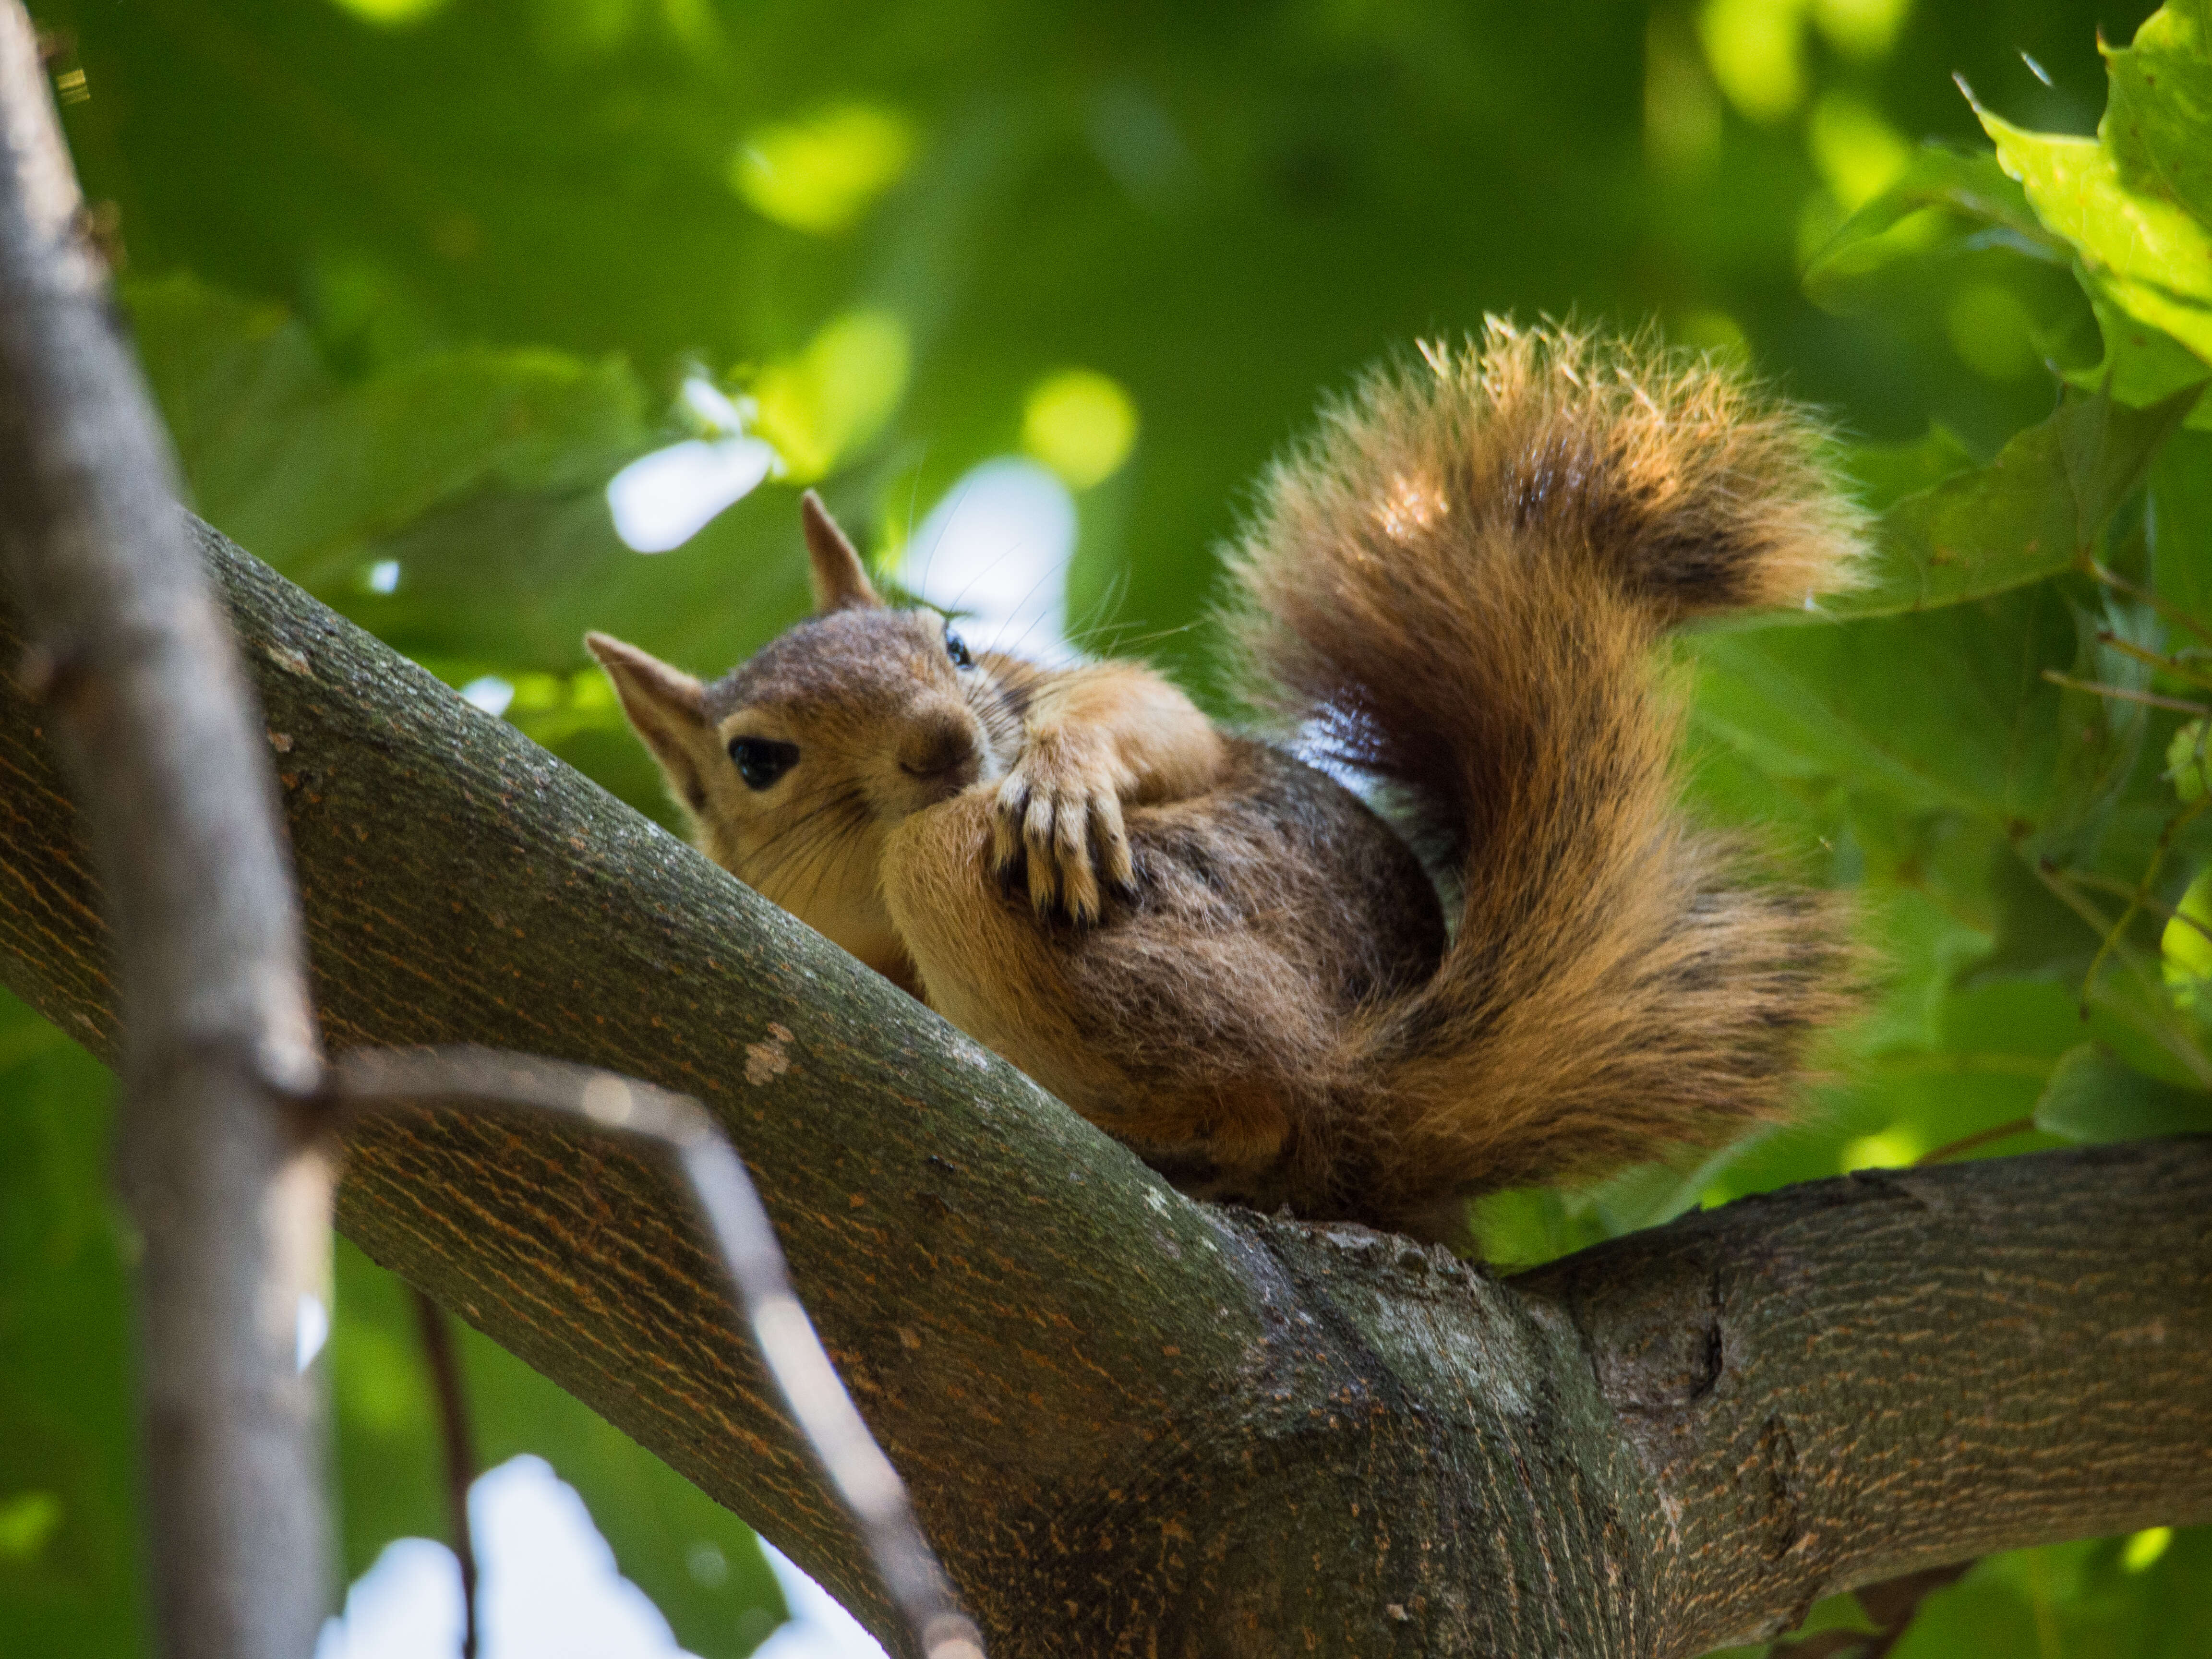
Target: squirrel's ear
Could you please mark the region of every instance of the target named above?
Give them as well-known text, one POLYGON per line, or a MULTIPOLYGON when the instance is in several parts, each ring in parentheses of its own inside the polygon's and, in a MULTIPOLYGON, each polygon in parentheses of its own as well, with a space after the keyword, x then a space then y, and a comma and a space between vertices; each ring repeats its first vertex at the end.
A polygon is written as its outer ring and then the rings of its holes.
POLYGON ((635 647, 602 633, 590 632, 584 640, 612 682, 628 719, 659 763, 678 798, 695 813, 703 811, 707 799, 704 768, 715 752, 714 733, 706 714, 704 688, 698 680, 635 647))
POLYGON ((811 489, 801 496, 801 516, 811 562, 811 579, 817 615, 848 608, 881 608, 883 602, 871 584, 860 555, 811 489))

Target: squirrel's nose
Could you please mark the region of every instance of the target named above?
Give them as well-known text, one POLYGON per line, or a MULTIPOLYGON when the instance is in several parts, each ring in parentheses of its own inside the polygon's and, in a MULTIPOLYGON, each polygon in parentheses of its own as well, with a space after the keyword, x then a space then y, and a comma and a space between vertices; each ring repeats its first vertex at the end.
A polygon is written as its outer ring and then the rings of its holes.
POLYGON ((981 759, 971 720, 949 713, 917 721, 904 736, 899 749, 899 768, 910 776, 941 787, 949 796, 975 782, 981 773, 981 759))

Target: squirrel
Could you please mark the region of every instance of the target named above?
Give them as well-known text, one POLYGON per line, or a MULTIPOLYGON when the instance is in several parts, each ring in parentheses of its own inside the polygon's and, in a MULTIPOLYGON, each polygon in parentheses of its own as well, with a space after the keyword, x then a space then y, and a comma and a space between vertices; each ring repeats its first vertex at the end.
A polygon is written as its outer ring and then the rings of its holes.
POLYGON ((1257 512, 1230 550, 1230 625, 1249 707, 1376 783, 1386 818, 1334 776, 1273 744, 1219 729, 1164 678, 1128 660, 1053 669, 967 645, 940 613, 885 605, 856 551, 810 491, 802 506, 817 612, 710 685, 604 634, 587 638, 710 857, 1005 1057, 1192 1194, 1443 1238, 1464 1226, 1464 1200, 1494 1189, 1588 1176, 1785 1116, 1815 1036, 1851 1009, 1854 951, 1839 900, 1764 878, 1742 847, 1685 822, 1671 769, 1682 719, 1655 660, 1662 635, 1680 622, 1743 609, 1807 605, 1857 580, 1863 519, 1826 477, 1819 424, 1705 358, 1491 319, 1478 338, 1376 370, 1265 476, 1257 512))

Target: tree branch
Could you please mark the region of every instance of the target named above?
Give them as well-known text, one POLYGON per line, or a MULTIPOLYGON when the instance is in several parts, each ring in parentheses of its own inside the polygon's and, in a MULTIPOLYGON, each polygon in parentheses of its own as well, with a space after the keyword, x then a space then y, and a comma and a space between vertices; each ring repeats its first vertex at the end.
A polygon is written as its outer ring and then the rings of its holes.
POLYGON ((106 987, 109 960, 118 971, 106 1018, 127 1018, 118 1170, 143 1248, 137 1275, 142 1417, 155 1606, 165 1653, 216 1659, 294 1659, 311 1649, 329 1596, 331 1561, 321 1492, 319 1387, 297 1354, 302 1298, 326 1293, 330 1173, 280 1106, 286 1091, 313 1087, 320 1067, 271 782, 227 625, 172 491, 167 443, 124 341, 51 103, 33 25, 18 0, 0 1, 0 551, 32 635, 22 672, 45 699, 86 817, 115 938, 85 934, 79 969, 106 987))
POLYGON ((1825 1595, 2011 1547, 2212 1517, 2212 1206, 2205 1202, 2212 1139, 1857 1175, 1737 1203, 1598 1247, 1515 1282, 1523 1293, 1566 1308, 1589 1346, 1601 1390, 1624 1425, 1679 1540, 1672 1594, 1686 1644, 1710 1646, 1775 1633, 1825 1595))
MULTIPOLYGON (((430 1106, 550 1115, 611 1134, 644 1140, 672 1158, 715 1251, 764 1364, 844 1506, 859 1522, 872 1565, 924 1659, 984 1659, 979 1633, 946 1598, 941 1570, 916 1522, 902 1481, 855 1409, 789 1283, 780 1245, 742 1164, 696 1102, 607 1072, 480 1048, 427 1052, 361 1051, 341 1060, 325 1099, 342 1127, 402 1106, 430 1106)), ((474 1589, 473 1551, 468 1541, 466 1498, 471 1467, 458 1383, 441 1310, 420 1291, 426 1340, 440 1371, 457 1530, 465 1594, 474 1589)), ((465 1619, 464 1659, 473 1659, 476 1621, 472 1604, 465 1619)))
MULTIPOLYGON (((2212 1510, 2200 1381, 2161 1397, 2156 1378, 2212 1376, 2212 1255, 2199 1216, 2212 1146, 2180 1142, 1829 1182, 1695 1218, 1535 1279, 1508 1283, 1365 1229, 1297 1227, 1188 1202, 1017 1074, 635 814, 207 532, 202 536, 248 641, 282 765, 325 1026, 337 1046, 476 1041, 609 1068, 690 1094, 711 1110, 754 1170, 813 1319, 996 1653, 1668 1655, 1788 1618, 1806 1594, 1910 1570, 1946 1531, 1954 1559, 2054 1455, 2087 1487, 2075 1510, 2039 1501, 2003 1541, 2204 1518, 2212 1510), (2142 1310, 2095 1286, 2138 1278, 2167 1297, 2151 1383, 2106 1367, 2094 1430, 2057 1423, 2018 1354, 2112 1348, 2142 1310), (1941 1339, 1865 1342, 1779 1323, 1793 1297, 1831 1319, 1872 1322, 1882 1283, 1941 1339), (1623 1377, 1678 1380, 1687 1439, 1662 1458, 1623 1377), (2021 1285, 2077 1286, 2034 1300, 1948 1294, 1952 1263, 1999 1257, 2021 1285), (2125 1454, 2116 1484, 2086 1466, 2090 1443, 2125 1454), (1720 1367, 1693 1400, 1694 1377, 1717 1328, 1720 1367), (1791 1553, 1805 1516, 1822 1545, 1791 1553)), ((723 1303, 717 1269, 653 1163, 537 1122, 422 1110, 384 1118, 356 1133, 339 1216, 351 1237, 743 1513, 896 1644, 899 1624, 723 1303)), ((30 709, 0 700, 0 975, 65 1028, 113 1052, 94 892, 30 709)))

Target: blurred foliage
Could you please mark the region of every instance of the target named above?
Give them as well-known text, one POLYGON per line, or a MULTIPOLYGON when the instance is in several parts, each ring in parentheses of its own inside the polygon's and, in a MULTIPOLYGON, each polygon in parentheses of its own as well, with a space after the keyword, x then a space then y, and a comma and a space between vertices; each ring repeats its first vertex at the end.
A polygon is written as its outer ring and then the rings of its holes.
MULTIPOLYGON (((623 1574, 648 1593, 688 1649, 708 1658, 748 1653, 786 1617, 782 1595, 750 1531, 740 1521, 580 1403, 472 1329, 453 1321, 457 1368, 463 1381, 478 1466, 489 1469, 524 1451, 543 1455, 583 1498, 623 1574)), ((386 1543, 398 1536, 446 1536, 443 1450, 436 1427, 435 1399, 408 1291, 343 1240, 337 1248, 331 1358, 345 1570, 349 1577, 366 1571, 386 1543)))
MULTIPOLYGON (((94 1060, 17 1001, 0 992, 0 1653, 114 1659, 148 1651, 132 1447, 126 1226, 106 1193, 110 1078, 94 1060)), ((588 1410, 472 1329, 457 1328, 458 1358, 480 1466, 489 1468, 524 1450, 543 1455, 583 1498, 625 1575, 649 1594, 687 1648, 707 1659, 746 1655, 786 1616, 781 1591, 745 1525, 588 1410)), ((334 1471, 346 1575, 359 1575, 396 1536, 446 1536, 444 1468, 430 1376, 408 1293, 398 1282, 341 1241, 335 1262, 334 1316, 325 1361, 333 1379, 334 1471)))
MULTIPOLYGON (((1540 9, 1402 0, 1105 9, 948 0, 820 9, 686 0, 40 0, 73 143, 91 194, 112 206, 131 313, 198 509, 263 557, 457 684, 496 679, 510 720, 649 812, 669 812, 578 638, 594 625, 710 672, 747 653, 803 607, 793 489, 814 478, 881 561, 975 463, 1025 452, 1075 491, 1080 529, 1071 592, 1204 690, 1212 556, 1264 459, 1364 362, 1496 310, 1664 327, 1834 411, 1843 460, 1880 520, 1875 579, 1838 615, 1706 631, 1681 647, 1695 693, 1690 793, 1706 817, 1749 827, 1802 875, 1860 889, 1878 1001, 1835 1045, 1815 1114, 1687 1167, 1634 1170, 1585 1193, 1510 1193, 1479 1207, 1485 1248, 1512 1265, 1759 1188, 1863 1167, 2212 1127, 2212 835, 2202 808, 2212 646, 2212 28, 2206 4, 1811 0, 1572 0, 1540 9), (759 478, 766 441, 782 471, 666 554, 641 557, 615 535, 603 487, 631 462, 759 478)), ((143 1650, 128 1438, 124 1247, 103 1191, 104 1079, 77 1051, 10 1004, 0 1017, 0 1632, 54 1656, 143 1650)), ((537 1449, 584 1492, 619 1557, 700 1654, 743 1653, 779 1604, 739 1526, 483 1341, 464 1349, 488 1455, 537 1449)), ((2159 1532, 1993 1558, 1926 1601, 1897 1656, 2182 1656, 2212 1626, 2212 1534, 2159 1532)), ((437 1517, 425 1382, 397 1288, 343 1249, 332 1354, 349 1568, 437 1517)), ((1849 1597, 1814 1618, 1830 1645, 1871 1627, 1849 1597)))

